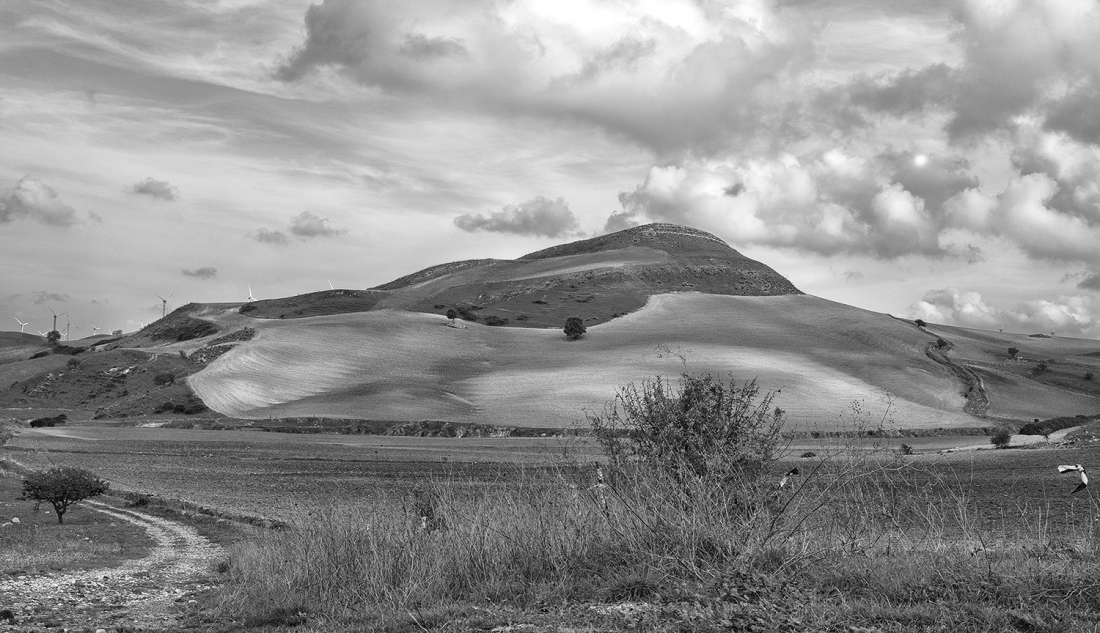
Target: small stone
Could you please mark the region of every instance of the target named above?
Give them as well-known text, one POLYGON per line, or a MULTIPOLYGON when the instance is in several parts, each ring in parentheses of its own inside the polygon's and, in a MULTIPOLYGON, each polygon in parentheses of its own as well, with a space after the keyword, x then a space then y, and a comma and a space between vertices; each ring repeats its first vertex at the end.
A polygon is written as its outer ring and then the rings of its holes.
POLYGON ((11 522, 11 523, 18 524, 20 523, 20 521, 18 517, 12 517, 11 522))

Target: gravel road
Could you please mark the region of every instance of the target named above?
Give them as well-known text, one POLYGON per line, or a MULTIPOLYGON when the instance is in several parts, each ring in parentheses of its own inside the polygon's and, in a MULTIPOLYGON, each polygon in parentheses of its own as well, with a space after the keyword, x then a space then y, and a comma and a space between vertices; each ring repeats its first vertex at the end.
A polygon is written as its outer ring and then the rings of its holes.
POLYGON ((184 629, 183 617, 195 607, 189 596, 214 586, 211 568, 224 551, 186 525, 135 511, 115 508, 99 502, 85 501, 88 506, 117 520, 128 521, 145 529, 157 544, 144 558, 127 561, 117 568, 30 576, 10 576, 0 579, 0 609, 11 609, 16 620, 0 620, 0 633, 41 631, 46 628, 62 631, 163 631, 184 629))

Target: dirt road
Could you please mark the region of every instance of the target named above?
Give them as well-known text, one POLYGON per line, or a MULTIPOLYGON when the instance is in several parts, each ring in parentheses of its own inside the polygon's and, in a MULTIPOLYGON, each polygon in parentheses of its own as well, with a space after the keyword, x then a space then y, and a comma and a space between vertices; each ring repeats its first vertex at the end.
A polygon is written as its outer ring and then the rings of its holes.
POLYGON ((95 501, 84 501, 88 506, 115 519, 130 522, 146 530, 157 544, 147 556, 126 562, 117 568, 30 576, 0 578, 0 608, 11 609, 16 622, 0 621, 0 632, 39 631, 46 627, 59 627, 70 630, 145 631, 179 630, 184 628, 183 616, 195 607, 189 596, 212 586, 212 566, 223 553, 222 548, 209 542, 189 526, 136 511, 115 508, 95 501))

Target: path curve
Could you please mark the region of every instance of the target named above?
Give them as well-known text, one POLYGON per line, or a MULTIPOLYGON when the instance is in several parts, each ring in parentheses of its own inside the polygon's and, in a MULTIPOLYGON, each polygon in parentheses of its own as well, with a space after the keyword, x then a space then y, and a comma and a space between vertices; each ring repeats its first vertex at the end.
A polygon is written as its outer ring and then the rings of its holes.
POLYGON ((132 510, 115 508, 96 501, 84 501, 93 509, 119 520, 130 522, 146 530, 155 543, 151 552, 143 558, 126 561, 117 568, 68 572, 38 576, 7 577, 0 580, 0 606, 13 610, 16 621, 14 626, 0 622, 0 630, 7 632, 40 631, 45 627, 60 627, 70 629, 149 631, 178 630, 185 627, 181 618, 194 607, 187 596, 214 586, 212 566, 224 554, 224 550, 201 536, 192 527, 132 510))

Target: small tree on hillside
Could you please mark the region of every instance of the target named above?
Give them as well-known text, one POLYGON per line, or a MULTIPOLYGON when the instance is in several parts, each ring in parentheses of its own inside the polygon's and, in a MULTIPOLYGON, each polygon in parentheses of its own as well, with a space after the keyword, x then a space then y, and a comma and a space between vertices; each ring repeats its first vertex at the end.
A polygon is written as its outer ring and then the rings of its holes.
POLYGON ((566 321, 564 328, 564 332, 569 340, 576 340, 582 337, 586 332, 586 328, 583 324, 582 320, 578 317, 569 317, 566 321))
POLYGON ((1011 434, 1007 429, 999 428, 991 435, 991 443, 998 449, 1002 449, 1007 448, 1011 440, 1011 434))
POLYGON ((47 333, 47 342, 50 344, 55 344, 59 342, 61 335, 58 330, 52 330, 47 333))
POLYGON ((915 319, 914 324, 918 327, 922 328, 926 327, 926 322, 921 319, 917 318, 919 319, 915 319))
POLYGON ((1008 354, 1011 359, 1015 360, 1020 350, 1015 347, 1009 347, 1007 350, 1008 354))
POLYGON ((21 499, 50 502, 55 510, 59 524, 63 524, 63 516, 70 506, 83 500, 106 493, 110 485, 87 470, 73 467, 56 467, 48 470, 32 472, 23 479, 21 499))
POLYGON ((454 325, 455 319, 459 316, 456 310, 452 308, 446 311, 446 317, 451 320, 451 324, 454 325))

